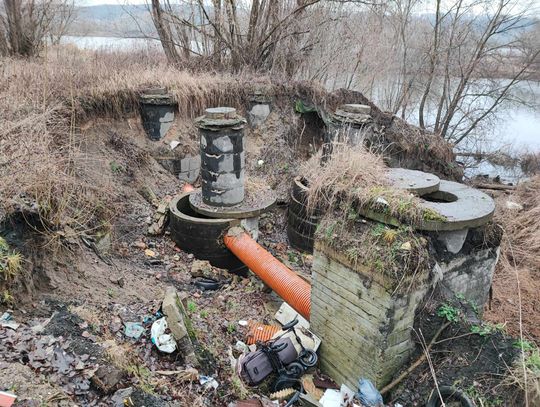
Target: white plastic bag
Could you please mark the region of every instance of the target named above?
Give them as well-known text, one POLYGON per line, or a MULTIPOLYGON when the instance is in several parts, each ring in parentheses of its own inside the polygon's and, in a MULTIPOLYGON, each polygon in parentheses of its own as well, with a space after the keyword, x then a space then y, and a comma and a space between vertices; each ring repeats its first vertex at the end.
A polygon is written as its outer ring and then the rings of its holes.
POLYGON ((154 343, 159 350, 166 353, 171 353, 175 351, 177 346, 176 342, 172 335, 165 334, 167 327, 167 322, 165 318, 161 318, 153 322, 151 329, 151 337, 152 343, 154 343))

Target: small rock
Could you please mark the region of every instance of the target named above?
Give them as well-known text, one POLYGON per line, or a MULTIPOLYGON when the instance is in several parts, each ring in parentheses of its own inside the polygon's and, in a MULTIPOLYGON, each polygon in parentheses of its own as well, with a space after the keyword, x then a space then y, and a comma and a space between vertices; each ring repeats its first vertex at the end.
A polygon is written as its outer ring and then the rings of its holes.
POLYGON ((412 248, 412 246, 410 242, 407 242, 403 243, 400 247, 401 250, 410 251, 412 248))
POLYGON ((147 248, 147 244, 141 241, 136 241, 131 244, 132 247, 138 248, 143 250, 147 248))
POLYGON ((208 277, 212 275, 212 267, 208 261, 199 260, 195 260, 192 264, 190 272, 193 278, 194 277, 208 277))
POLYGON ((146 249, 144 252, 147 257, 156 257, 157 255, 158 254, 154 251, 150 249, 146 249))
POLYGON ((516 202, 510 201, 506 201, 506 208, 512 210, 520 211, 524 209, 522 205, 516 202))
POLYGON ((118 385, 122 380, 124 375, 123 371, 111 364, 106 365, 101 365, 97 370, 94 375, 91 379, 92 384, 99 390, 104 394, 110 394, 118 385))

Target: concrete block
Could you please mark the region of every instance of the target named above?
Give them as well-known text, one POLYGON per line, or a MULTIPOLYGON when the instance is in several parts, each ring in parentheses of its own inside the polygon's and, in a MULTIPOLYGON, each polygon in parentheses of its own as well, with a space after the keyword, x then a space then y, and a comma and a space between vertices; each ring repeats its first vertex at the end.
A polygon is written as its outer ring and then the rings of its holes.
POLYGON ((447 231, 442 231, 437 234, 437 239, 445 245, 447 251, 451 253, 456 254, 460 252, 467 237, 468 233, 468 229, 461 229, 463 230, 447 231))
POLYGON ((169 328, 176 340, 180 340, 188 334, 186 327, 185 327, 183 315, 186 312, 182 312, 181 307, 183 307, 174 288, 169 287, 166 292, 162 305, 162 309, 163 313, 166 317, 169 328))
POLYGON ((195 170, 191 170, 184 172, 180 172, 178 175, 179 180, 184 181, 190 183, 194 183, 197 179, 199 175, 199 169, 193 169, 195 170))
POLYGON ((463 255, 458 254, 457 257, 446 263, 438 262, 444 276, 441 285, 444 294, 450 297, 460 294, 464 296, 468 301, 471 301, 478 305, 479 310, 482 310, 487 301, 489 296, 489 292, 499 255, 499 249, 488 248, 480 250, 473 254, 463 255))
MULTIPOLYGON (((414 344, 411 337, 412 327, 416 310, 428 290, 428 284, 405 294, 393 293, 384 277, 367 268, 353 267, 337 254, 316 244, 313 266, 313 279, 311 296, 312 304, 310 320, 311 328, 322 340, 320 356, 322 369, 335 379, 352 387, 356 386, 359 377, 367 377, 380 386, 384 386, 406 361, 414 344)), ((426 276, 417 276, 422 282, 426 276)))
POLYGON ((255 104, 248 113, 247 117, 250 125, 255 128, 259 126, 264 123, 270 114, 271 110, 269 104, 255 104))

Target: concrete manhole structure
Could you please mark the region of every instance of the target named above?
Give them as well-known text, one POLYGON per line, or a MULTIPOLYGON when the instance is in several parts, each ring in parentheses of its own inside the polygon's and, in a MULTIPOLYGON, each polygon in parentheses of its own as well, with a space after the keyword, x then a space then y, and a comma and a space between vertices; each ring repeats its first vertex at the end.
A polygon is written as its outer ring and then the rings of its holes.
POLYGON ((154 141, 161 140, 166 134, 173 124, 176 107, 176 103, 172 95, 168 93, 166 88, 161 88, 157 87, 147 89, 142 92, 140 96, 140 111, 143 127, 149 138, 154 141))
MULTIPOLYGON (((416 226, 416 233, 432 245, 430 259, 431 269, 421 270, 413 276, 415 282, 405 291, 398 291, 388 276, 373 267, 351 261, 342 251, 335 250, 328 242, 316 239, 312 272, 311 313, 310 321, 312 329, 322 340, 320 361, 322 369, 338 380, 354 387, 359 377, 368 377, 380 388, 389 382, 393 375, 406 363, 415 347, 411 334, 416 312, 428 293, 438 284, 444 294, 451 298, 461 295, 481 310, 486 302, 499 252, 497 239, 488 245, 485 238, 494 209, 494 200, 481 192, 459 183, 439 180, 435 175, 400 169, 391 171, 390 179, 396 186, 420 195, 421 205, 438 214, 440 219, 423 222, 416 226)), ((367 220, 399 227, 399 222, 383 213, 365 211, 361 214, 367 220)))
POLYGON ((245 148, 244 128, 246 120, 237 114, 234 108, 227 107, 207 108, 204 115, 196 119, 195 124, 199 128, 202 188, 189 194, 178 196, 171 203, 171 211, 173 219, 170 224, 171 235, 180 248, 192 253, 198 258, 208 260, 215 266, 228 269, 235 273, 244 273, 247 269, 223 243, 223 237, 232 226, 242 226, 255 241, 258 237, 258 220, 260 215, 273 207, 277 198, 270 187, 260 180, 246 183, 244 170, 245 162, 244 152, 245 148), (199 235, 198 239, 190 240, 190 235, 195 229, 199 235))
MULTIPOLYGON (((302 177, 296 177, 293 181, 290 196, 287 218, 287 235, 291 246, 298 250, 308 253, 312 253, 314 245, 314 235, 323 213, 320 208, 309 208, 307 204, 307 194, 309 190, 308 181, 302 177)), ((437 192, 439 188, 441 180, 435 175, 419 171, 400 168, 390 168, 387 173, 387 177, 393 188, 404 189, 415 195, 420 196, 437 192)), ((374 213, 375 220, 385 220, 384 216, 374 213)), ((390 219, 387 221, 398 225, 399 221, 390 219)))
MULTIPOLYGON (((206 109, 206 115, 197 119, 201 142, 202 190, 176 197, 171 203, 171 235, 180 247, 198 257, 235 272, 245 272, 245 264, 298 312, 310 321, 312 331, 322 339, 320 356, 321 368, 339 382, 355 388, 359 377, 368 377, 379 387, 384 386, 408 359, 415 346, 411 336, 417 310, 437 283, 448 296, 463 295, 481 309, 485 303, 498 256, 498 240, 485 245, 485 238, 495 204, 487 195, 461 184, 441 180, 432 174, 402 169, 390 169, 387 176, 391 187, 404 189, 419 197, 420 206, 434 216, 405 227, 427 248, 424 267, 409 275, 402 274, 405 289, 398 291, 395 278, 372 265, 351 261, 344 250, 337 250, 325 240, 317 238, 315 231, 323 214, 321 210, 307 211, 306 198, 309 187, 303 178, 295 178, 288 214, 288 233, 291 244, 305 250, 314 249, 311 286, 256 243, 259 215, 272 208, 275 202, 274 192, 262 182, 246 183, 244 169, 244 120, 231 108, 206 109)), ((388 211, 360 211, 362 225, 378 226, 385 224, 399 228, 403 226, 398 220, 388 216, 388 211)), ((353 107, 347 114, 365 114, 362 107, 353 107)))
POLYGON ((272 98, 262 89, 255 89, 249 96, 248 108, 247 115, 248 122, 251 127, 256 128, 262 125, 266 120, 270 114, 272 110, 272 98))
POLYGON ((354 146, 361 145, 365 139, 372 131, 370 125, 372 121, 371 112, 371 106, 360 104, 343 104, 336 109, 330 116, 328 120, 328 141, 332 143, 335 142, 343 142, 354 146))

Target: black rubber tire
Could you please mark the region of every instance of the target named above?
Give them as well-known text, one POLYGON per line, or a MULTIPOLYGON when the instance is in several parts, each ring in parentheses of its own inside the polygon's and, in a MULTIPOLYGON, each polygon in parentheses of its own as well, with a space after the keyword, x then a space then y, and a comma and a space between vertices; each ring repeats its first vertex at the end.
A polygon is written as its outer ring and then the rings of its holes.
POLYGON ((308 253, 313 253, 314 249, 314 237, 312 236, 303 235, 298 232, 291 227, 287 225, 287 234, 290 246, 300 251, 308 253))
POLYGON ((179 195, 172 199, 170 205, 170 219, 169 226, 172 238, 181 250, 193 254, 197 259, 209 261, 214 266, 219 268, 226 269, 235 274, 246 275, 248 269, 230 250, 226 248, 223 242, 223 236, 229 228, 239 224, 239 220, 235 219, 213 219, 197 213, 192 209, 189 203, 189 195, 193 192, 179 195))
POLYGON ((289 204, 289 210, 299 217, 299 218, 307 220, 313 223, 318 223, 321 216, 321 214, 313 212, 308 210, 305 204, 296 200, 291 194, 289 204))
POLYGON ((313 222, 307 219, 301 217, 294 213, 295 212, 289 209, 287 216, 287 220, 288 224, 295 230, 301 234, 310 236, 314 236, 317 229, 318 223, 313 222))
POLYGON ((286 371, 287 375, 293 378, 300 378, 304 373, 306 369, 304 367, 301 363, 297 362, 293 362, 286 366, 286 371))
POLYGON ((318 358, 318 357, 315 351, 309 349, 305 349, 307 350, 302 351, 299 357, 300 362, 305 368, 309 368, 313 367, 317 364, 318 358))
MULTIPOLYGON (((474 407, 473 403, 464 392, 453 387, 449 386, 440 386, 439 391, 441 395, 445 402, 454 401, 459 401, 462 407, 474 407)), ((439 393, 435 390, 433 390, 431 395, 426 404, 426 407, 441 407, 441 401, 439 397, 439 393)))
POLYGON ((313 253, 314 241, 314 236, 323 211, 317 208, 308 211, 306 204, 308 188, 305 184, 305 180, 300 177, 294 179, 291 191, 287 217, 287 233, 290 245, 294 248, 301 251, 309 253, 313 253))

